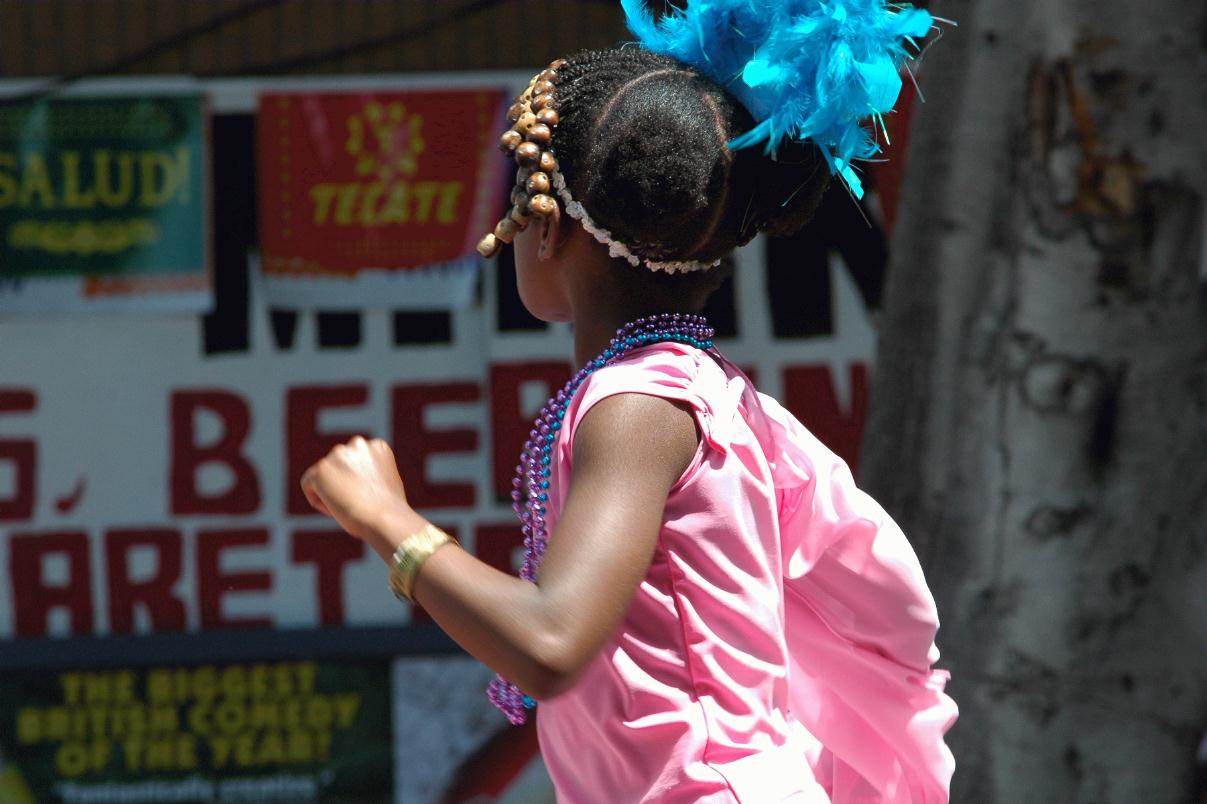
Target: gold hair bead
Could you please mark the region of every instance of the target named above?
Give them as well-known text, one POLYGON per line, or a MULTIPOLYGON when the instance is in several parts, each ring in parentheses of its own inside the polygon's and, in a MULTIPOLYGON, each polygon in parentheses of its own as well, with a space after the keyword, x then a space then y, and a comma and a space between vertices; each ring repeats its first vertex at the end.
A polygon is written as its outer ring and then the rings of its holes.
POLYGON ((526 133, 530 131, 537 123, 536 115, 530 111, 525 111, 516 122, 515 126, 515 130, 519 132, 526 133))
POLYGON ((556 71, 566 64, 566 60, 563 58, 559 58, 553 62, 549 65, 549 69, 556 71))
POLYGON ((556 104, 553 94, 545 94, 536 97, 531 100, 531 105, 534 110, 538 111, 555 108, 556 104))
POLYGON ((538 166, 539 170, 547 174, 551 174, 557 170, 558 165, 556 159, 550 151, 543 151, 540 156, 538 166))
POLYGON ((554 86, 551 81, 541 80, 534 84, 533 89, 533 93, 538 96, 553 92, 554 90, 554 86))
POLYGON ((555 214, 557 210, 557 202, 551 196, 543 194, 539 194, 533 196, 529 204, 529 209, 531 213, 535 215, 548 216, 555 214))
POLYGON ((518 145, 525 140, 520 132, 513 130, 507 130, 501 137, 499 143, 500 150, 510 153, 515 150, 518 145))
POLYGON ((517 204, 510 211, 509 216, 519 227, 521 231, 528 226, 532 216, 524 208, 517 204))
POLYGON ((541 150, 537 144, 532 142, 523 142, 515 149, 515 157, 517 162, 523 167, 531 169, 537 165, 539 161, 541 150))
POLYGON ((556 126, 560 119, 557 111, 551 108, 543 108, 536 115, 538 122, 551 128, 556 126))
POLYGON ((499 221, 495 228, 494 233, 495 238, 505 243, 511 243, 519 230, 517 223, 509 217, 499 221))
POLYGON ((548 145, 552 137, 552 131, 549 126, 542 123, 537 123, 527 130, 526 136, 527 140, 533 142, 543 145, 548 145))
POLYGON ((552 83, 557 75, 555 70, 547 68, 536 77, 538 82, 543 81, 552 83))
POLYGON ((510 195, 510 200, 512 204, 526 208, 530 197, 526 189, 526 185, 517 185, 512 188, 510 195))
POLYGON ((510 122, 515 123, 523 113, 525 109, 524 105, 518 102, 516 102, 509 108, 507 116, 510 122))
POLYGON ((533 195, 547 194, 550 189, 550 180, 548 175, 543 172, 534 172, 527 180, 526 187, 529 193, 533 195))
POLYGON ((486 259, 495 256, 500 248, 500 244, 494 233, 487 233, 478 243, 476 249, 479 254, 486 259))

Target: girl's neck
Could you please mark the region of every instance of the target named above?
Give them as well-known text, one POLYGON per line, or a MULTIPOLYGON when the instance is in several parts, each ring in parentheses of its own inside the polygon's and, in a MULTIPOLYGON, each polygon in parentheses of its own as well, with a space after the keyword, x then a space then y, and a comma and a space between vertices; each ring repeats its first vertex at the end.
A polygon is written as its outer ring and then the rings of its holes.
POLYGON ((590 310, 588 314, 574 317, 574 356, 576 366, 583 366, 589 361, 599 356, 609 345, 611 340, 624 325, 640 318, 666 313, 699 313, 702 305, 690 304, 681 306, 651 305, 634 306, 623 310, 590 310))

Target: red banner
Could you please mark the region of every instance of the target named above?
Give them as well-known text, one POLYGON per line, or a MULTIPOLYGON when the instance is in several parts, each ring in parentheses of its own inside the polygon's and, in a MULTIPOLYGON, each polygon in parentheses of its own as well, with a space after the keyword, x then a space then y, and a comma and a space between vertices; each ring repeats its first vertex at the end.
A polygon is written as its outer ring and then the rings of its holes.
POLYGON ((264 94, 259 98, 258 143, 262 269, 266 275, 302 275, 352 278, 363 269, 401 269, 446 264, 473 254, 476 242, 501 214, 502 159, 495 148, 505 94, 501 88, 463 90, 264 94))

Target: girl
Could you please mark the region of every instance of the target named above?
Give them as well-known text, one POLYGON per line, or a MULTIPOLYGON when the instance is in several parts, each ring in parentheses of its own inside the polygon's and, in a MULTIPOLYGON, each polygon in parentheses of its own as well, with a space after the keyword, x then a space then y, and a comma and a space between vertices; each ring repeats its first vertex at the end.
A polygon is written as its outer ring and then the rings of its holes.
POLYGON ((953 760, 942 739, 957 711, 934 664, 937 615, 917 561, 902 533, 876 503, 856 489, 846 465, 716 351, 700 309, 721 278, 721 259, 759 233, 784 234, 803 226, 835 173, 858 193, 849 159, 870 153, 858 117, 887 110, 874 59, 888 58, 894 78, 906 21, 880 3, 790 2, 712 18, 719 3, 699 3, 656 26, 629 2, 630 25, 648 46, 579 53, 541 72, 513 107, 502 145, 519 163, 513 210, 479 246, 486 255, 513 239, 521 298, 544 321, 572 321, 578 372, 542 411, 520 458, 513 497, 523 524, 527 557, 519 579, 481 563, 410 508, 388 444, 355 438, 307 471, 302 484, 313 505, 372 546, 388 565, 396 594, 417 600, 463 648, 500 673, 490 696, 515 723, 540 700, 538 728, 545 760, 562 802, 946 801, 953 760), (788 66, 811 70, 819 97, 836 60, 872 67, 851 83, 864 94, 847 117, 764 76, 786 66, 757 49, 797 23, 804 4, 828 38, 788 66), (857 5, 893 34, 876 50, 840 47, 857 5), (775 94, 796 96, 796 124, 786 129, 775 94), (733 71, 734 38, 741 34, 744 60, 757 68, 733 71), (692 65, 709 65, 731 86, 727 90, 692 65), (738 145, 766 139, 776 156, 738 145))

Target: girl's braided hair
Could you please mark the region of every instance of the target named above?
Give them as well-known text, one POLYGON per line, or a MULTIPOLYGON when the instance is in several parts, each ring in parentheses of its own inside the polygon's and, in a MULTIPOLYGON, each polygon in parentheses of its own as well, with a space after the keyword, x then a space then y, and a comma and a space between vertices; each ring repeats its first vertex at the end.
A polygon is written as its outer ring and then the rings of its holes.
POLYGON ((755 147, 732 151, 725 144, 754 126, 754 120, 735 98, 711 80, 678 61, 633 45, 573 54, 556 70, 555 89, 559 119, 552 146, 572 196, 586 207, 594 222, 642 257, 654 260, 713 261, 750 241, 757 233, 787 236, 809 221, 831 179, 824 161, 813 144, 783 144, 774 160, 755 147))

